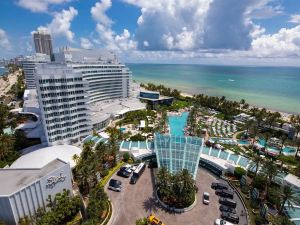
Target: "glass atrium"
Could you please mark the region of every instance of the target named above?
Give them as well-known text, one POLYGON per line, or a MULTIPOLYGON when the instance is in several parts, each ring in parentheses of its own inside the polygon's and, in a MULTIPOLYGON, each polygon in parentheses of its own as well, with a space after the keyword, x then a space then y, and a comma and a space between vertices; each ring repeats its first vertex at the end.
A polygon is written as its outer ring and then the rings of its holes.
POLYGON ((171 173, 175 173, 183 169, 187 169, 192 175, 194 179, 196 179, 197 171, 199 163, 201 150, 203 146, 202 139, 195 137, 176 136, 170 135, 163 135, 156 133, 154 140, 155 150, 157 158, 158 163, 158 167, 166 167, 171 173))

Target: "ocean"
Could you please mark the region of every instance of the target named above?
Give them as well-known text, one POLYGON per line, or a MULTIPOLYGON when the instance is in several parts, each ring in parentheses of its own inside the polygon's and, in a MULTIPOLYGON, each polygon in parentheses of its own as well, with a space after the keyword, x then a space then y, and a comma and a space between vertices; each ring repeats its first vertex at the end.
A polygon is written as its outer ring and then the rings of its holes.
POLYGON ((300 68, 296 67, 267 67, 233 66, 194 65, 152 64, 127 64, 133 74, 133 80, 144 83, 151 82, 157 84, 162 84, 166 86, 179 89, 186 93, 193 94, 201 93, 212 96, 226 96, 227 99, 236 100, 245 99, 249 104, 260 107, 286 112, 300 114, 300 68))
POLYGON ((0 67, 0 76, 4 74, 6 72, 7 72, 6 68, 0 67))

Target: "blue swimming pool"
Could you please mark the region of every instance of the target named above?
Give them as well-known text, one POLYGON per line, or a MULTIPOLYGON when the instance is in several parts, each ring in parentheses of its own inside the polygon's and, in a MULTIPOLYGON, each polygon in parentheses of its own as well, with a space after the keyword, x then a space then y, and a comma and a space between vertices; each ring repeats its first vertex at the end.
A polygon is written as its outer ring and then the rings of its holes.
POLYGON ((171 135, 182 136, 184 136, 184 129, 186 126, 188 115, 190 113, 186 112, 184 112, 179 116, 168 116, 168 119, 170 130, 171 135))

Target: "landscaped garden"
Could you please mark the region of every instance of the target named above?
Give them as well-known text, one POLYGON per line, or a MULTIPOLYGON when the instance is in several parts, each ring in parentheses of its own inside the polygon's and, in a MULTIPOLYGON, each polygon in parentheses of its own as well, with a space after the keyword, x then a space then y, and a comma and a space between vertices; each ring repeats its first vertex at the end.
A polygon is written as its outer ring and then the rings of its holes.
POLYGON ((156 176, 157 195, 160 200, 170 208, 175 208, 179 209, 186 208, 190 206, 194 203, 195 199, 196 189, 195 183, 190 173, 185 169, 176 173, 177 174, 172 174, 165 168, 160 168, 156 176))

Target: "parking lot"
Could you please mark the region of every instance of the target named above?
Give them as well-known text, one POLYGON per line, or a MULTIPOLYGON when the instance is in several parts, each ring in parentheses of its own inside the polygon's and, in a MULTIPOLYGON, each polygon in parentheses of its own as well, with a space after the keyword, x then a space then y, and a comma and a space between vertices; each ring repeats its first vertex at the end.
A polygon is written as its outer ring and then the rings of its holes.
MULTIPOLYGON (((198 188, 197 199, 197 204, 191 211, 179 214, 168 212, 157 205, 153 196, 153 184, 151 172, 151 170, 147 167, 143 174, 136 184, 131 185, 128 178, 123 178, 115 175, 111 178, 122 181, 122 192, 116 192, 106 189, 113 206, 113 214, 109 224, 114 225, 134 225, 136 220, 140 218, 146 217, 151 213, 158 217, 166 225, 205 225, 214 224, 215 219, 220 218, 220 213, 219 208, 220 204, 218 203, 219 197, 215 195, 215 191, 210 187, 212 182, 216 181, 216 177, 203 168, 199 169, 197 177, 197 184, 198 188), (202 198, 203 192, 208 192, 210 195, 210 204, 205 206, 202 202, 202 198)), ((235 194, 234 200, 237 201, 237 213, 239 216, 242 210, 244 210, 239 199, 235 194)), ((247 224, 245 216, 240 216, 240 224, 243 225, 247 224)))

